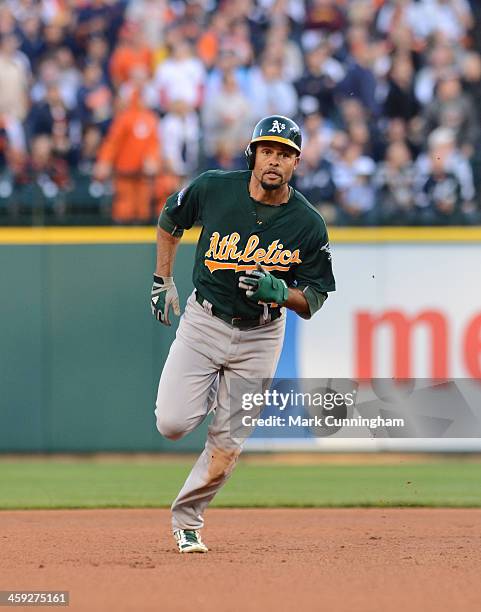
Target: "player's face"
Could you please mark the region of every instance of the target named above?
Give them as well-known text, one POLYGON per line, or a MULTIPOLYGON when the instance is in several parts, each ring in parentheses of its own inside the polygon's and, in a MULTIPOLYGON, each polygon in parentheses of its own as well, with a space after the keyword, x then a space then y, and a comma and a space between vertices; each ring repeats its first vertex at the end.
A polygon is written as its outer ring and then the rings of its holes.
POLYGON ((257 145, 256 152, 254 169, 253 171, 255 176, 259 181, 264 189, 269 191, 277 189, 289 181, 299 162, 299 158, 296 151, 292 148, 282 143, 272 142, 261 142, 257 145))

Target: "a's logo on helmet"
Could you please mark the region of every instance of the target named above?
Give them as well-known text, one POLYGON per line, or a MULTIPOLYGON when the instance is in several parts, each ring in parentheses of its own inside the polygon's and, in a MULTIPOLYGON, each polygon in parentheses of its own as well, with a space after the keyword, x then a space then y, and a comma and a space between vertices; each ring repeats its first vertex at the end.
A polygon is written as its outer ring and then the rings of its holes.
POLYGON ((278 120, 274 120, 272 126, 268 131, 274 133, 274 132, 281 133, 284 129, 285 131, 286 125, 283 123, 279 123, 279 121, 278 120))

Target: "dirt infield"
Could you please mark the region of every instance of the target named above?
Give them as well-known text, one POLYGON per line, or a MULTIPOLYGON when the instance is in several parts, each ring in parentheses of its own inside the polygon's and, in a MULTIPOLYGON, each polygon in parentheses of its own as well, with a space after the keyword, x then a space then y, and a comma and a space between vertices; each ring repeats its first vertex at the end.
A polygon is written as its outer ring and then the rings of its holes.
POLYGON ((5 511, 0 513, 0 590, 70 590, 70 609, 88 612, 159 611, 233 612, 329 610, 333 612, 422 611, 477 611, 481 609, 481 510, 469 509, 213 509, 208 512, 204 538, 212 551, 206 555, 178 555, 168 529, 169 515, 166 510, 5 511))

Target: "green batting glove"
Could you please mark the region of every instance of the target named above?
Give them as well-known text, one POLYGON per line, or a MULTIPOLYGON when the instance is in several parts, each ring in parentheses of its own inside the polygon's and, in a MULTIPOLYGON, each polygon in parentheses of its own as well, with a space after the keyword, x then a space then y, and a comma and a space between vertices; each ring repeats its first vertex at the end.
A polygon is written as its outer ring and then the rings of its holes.
POLYGON ((285 281, 277 278, 271 274, 259 264, 257 264, 257 269, 246 271, 246 276, 241 276, 239 279, 238 287, 246 291, 246 296, 254 301, 266 303, 275 303, 282 306, 288 299, 288 288, 285 281))

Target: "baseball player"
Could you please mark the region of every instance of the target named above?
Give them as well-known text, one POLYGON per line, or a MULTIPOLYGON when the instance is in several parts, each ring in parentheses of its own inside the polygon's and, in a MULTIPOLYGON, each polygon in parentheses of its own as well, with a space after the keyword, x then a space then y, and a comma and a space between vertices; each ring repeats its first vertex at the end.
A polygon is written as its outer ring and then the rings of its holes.
POLYGON ((232 435, 230 424, 238 405, 231 406, 230 384, 234 380, 270 379, 274 375, 282 347, 285 327, 285 307, 308 320, 321 307, 329 292, 335 290, 327 232, 324 220, 302 195, 289 185, 301 154, 301 134, 298 125, 286 116, 268 116, 255 126, 246 154, 249 169, 245 171, 207 171, 192 181, 188 187, 170 196, 159 218, 157 233, 157 262, 151 296, 152 313, 162 324, 171 325, 171 312, 180 315, 179 299, 173 276, 175 252, 184 230, 198 223, 203 227, 197 246, 193 274, 194 291, 189 298, 160 378, 155 414, 158 431, 171 440, 179 439, 197 427, 211 410, 215 410, 204 449, 172 505, 172 525, 179 552, 208 552, 200 536, 205 508, 229 477, 241 451, 242 443, 232 435))

